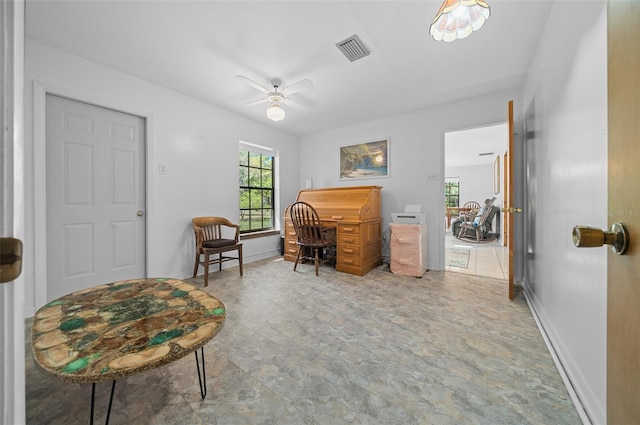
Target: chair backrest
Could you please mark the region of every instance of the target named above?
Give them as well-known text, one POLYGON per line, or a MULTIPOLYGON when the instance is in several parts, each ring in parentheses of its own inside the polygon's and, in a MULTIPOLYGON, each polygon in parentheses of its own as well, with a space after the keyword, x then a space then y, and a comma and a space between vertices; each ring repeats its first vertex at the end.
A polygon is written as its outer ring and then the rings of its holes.
POLYGON ((481 207, 479 203, 474 201, 468 201, 470 202, 466 202, 463 206, 463 208, 469 208, 472 210, 479 210, 481 207))
POLYGON ((222 239, 226 239, 223 235, 223 226, 235 230, 234 238, 236 242, 239 240, 239 234, 240 226, 231 222, 227 219, 222 217, 215 217, 211 216, 209 217, 197 217, 192 219, 192 224, 196 239, 196 243, 199 244, 203 241, 208 241, 222 239))
POLYGON ((474 218, 473 225, 477 227, 483 227, 486 229, 491 229, 491 224, 495 215, 499 209, 498 207, 487 205, 484 210, 481 216, 474 218))
POLYGON ((303 201, 299 201, 287 207, 293 225, 297 236, 298 242, 303 243, 310 243, 323 240, 323 234, 321 224, 317 213, 313 206, 303 201))

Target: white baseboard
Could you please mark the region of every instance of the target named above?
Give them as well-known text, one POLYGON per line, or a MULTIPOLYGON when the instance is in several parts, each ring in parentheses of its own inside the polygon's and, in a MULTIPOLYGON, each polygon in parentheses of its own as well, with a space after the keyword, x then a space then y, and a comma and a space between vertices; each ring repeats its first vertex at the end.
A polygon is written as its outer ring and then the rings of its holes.
POLYGON ((583 425, 597 425, 592 422, 571 382, 567 373, 541 322, 533 303, 528 293, 526 284, 524 284, 525 288, 523 292, 525 299, 548 350, 574 405, 583 425))

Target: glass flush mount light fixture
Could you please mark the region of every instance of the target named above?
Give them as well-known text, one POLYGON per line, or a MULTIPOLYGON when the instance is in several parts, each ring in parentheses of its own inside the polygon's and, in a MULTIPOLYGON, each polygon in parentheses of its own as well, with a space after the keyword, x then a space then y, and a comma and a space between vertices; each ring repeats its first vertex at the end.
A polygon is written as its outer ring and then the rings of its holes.
POLYGON ((444 0, 430 27, 430 33, 435 40, 449 42, 459 39, 465 38, 475 31, 479 30, 490 16, 490 8, 484 0, 444 0))
POLYGON ((285 117, 285 111, 276 103, 274 103, 271 107, 267 109, 266 113, 268 118, 273 121, 280 121, 284 119, 285 117))

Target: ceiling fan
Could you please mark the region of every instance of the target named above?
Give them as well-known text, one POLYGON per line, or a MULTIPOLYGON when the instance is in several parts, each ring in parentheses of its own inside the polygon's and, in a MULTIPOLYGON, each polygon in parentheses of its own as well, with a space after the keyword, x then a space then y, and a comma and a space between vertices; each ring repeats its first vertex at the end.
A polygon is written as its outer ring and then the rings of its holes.
POLYGON ((313 87, 313 83, 308 79, 303 79, 284 88, 280 89, 281 83, 280 79, 271 79, 272 89, 267 88, 245 76, 241 75, 235 76, 267 96, 254 101, 247 103, 247 105, 251 105, 270 102, 271 106, 266 111, 268 118, 274 121, 279 121, 285 118, 285 112, 280 105, 286 105, 294 107, 302 107, 299 103, 288 96, 306 89, 313 87))

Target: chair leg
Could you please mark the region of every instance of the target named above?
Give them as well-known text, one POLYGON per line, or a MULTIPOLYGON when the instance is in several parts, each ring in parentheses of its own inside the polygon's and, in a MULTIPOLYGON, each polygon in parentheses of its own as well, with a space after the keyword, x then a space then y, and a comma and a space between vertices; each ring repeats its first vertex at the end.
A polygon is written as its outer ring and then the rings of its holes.
POLYGON ((239 264, 240 276, 243 276, 243 255, 242 246, 239 246, 238 251, 239 264))
POLYGON ((209 265, 210 260, 210 256, 208 252, 207 252, 203 255, 205 255, 204 270, 204 285, 205 287, 208 286, 209 265))
POLYGON ((318 252, 318 248, 315 248, 315 273, 317 277, 318 275, 319 259, 318 252))
POLYGON ((197 273, 199 264, 200 254, 198 253, 196 253, 195 262, 193 277, 194 279, 197 275, 197 273))
POLYGON ((293 271, 294 270, 295 272, 299 261, 302 250, 302 247, 299 246, 298 249, 298 251, 294 265, 293 271))

